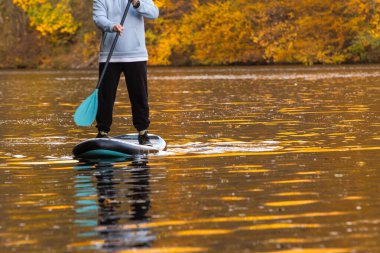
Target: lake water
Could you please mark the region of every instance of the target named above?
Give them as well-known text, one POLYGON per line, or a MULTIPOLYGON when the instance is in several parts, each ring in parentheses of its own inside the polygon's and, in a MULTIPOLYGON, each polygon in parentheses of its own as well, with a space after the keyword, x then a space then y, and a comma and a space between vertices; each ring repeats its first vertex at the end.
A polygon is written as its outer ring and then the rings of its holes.
MULTIPOLYGON (((98 71, 0 71, 0 218, 0 252, 110 252, 171 253, 214 252, 223 253, 248 252, 315 253, 380 252, 380 65, 362 66, 310 67, 218 67, 196 68, 149 68, 149 91, 152 123, 149 132, 162 136, 168 143, 168 150, 159 154, 116 163, 81 163, 71 158, 71 150, 75 144, 96 135, 95 127, 79 128, 72 122, 72 116, 79 103, 91 93, 96 85, 98 71)), ((125 84, 121 79, 115 109, 112 136, 134 132, 125 84)))

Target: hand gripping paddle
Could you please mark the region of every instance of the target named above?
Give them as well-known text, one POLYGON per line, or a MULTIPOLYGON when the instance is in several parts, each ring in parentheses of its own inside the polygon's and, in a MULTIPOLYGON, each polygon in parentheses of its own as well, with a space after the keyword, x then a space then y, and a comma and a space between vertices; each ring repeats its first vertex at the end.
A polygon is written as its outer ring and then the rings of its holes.
MULTIPOLYGON (((88 97, 87 97, 77 109, 74 115, 74 122, 79 126, 89 126, 92 124, 96 117, 98 109, 98 91, 104 77, 114 50, 117 42, 120 36, 120 33, 117 33, 114 40, 112 45, 105 65, 103 69, 97 85, 95 91, 88 97)), ((120 25, 124 26, 123 25, 125 20, 131 4, 131 0, 128 0, 128 3, 124 12, 120 25)))

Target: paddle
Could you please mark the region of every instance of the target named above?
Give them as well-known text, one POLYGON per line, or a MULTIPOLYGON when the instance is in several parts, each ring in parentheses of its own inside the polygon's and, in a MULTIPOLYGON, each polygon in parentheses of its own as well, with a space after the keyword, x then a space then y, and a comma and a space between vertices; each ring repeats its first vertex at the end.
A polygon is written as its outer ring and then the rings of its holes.
MULTIPOLYGON (((97 85, 95 91, 86 99, 82 103, 77 109, 74 115, 74 122, 79 126, 89 126, 92 124, 96 117, 98 109, 98 91, 104 77, 114 50, 120 35, 120 33, 117 33, 114 40, 112 45, 105 65, 103 69, 97 85)), ((120 25, 124 26, 123 25, 130 7, 132 1, 128 0, 128 3, 124 12, 120 25)))

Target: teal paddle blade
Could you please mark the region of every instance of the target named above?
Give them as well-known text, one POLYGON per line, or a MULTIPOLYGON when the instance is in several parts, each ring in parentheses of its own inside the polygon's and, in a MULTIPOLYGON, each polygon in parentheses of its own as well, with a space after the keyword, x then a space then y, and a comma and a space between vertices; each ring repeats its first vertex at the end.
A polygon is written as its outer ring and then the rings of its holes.
POLYGON ((74 115, 74 122, 79 126, 90 126, 94 121, 95 120, 98 108, 98 89, 94 89, 96 90, 87 98, 82 103, 77 109, 74 115))

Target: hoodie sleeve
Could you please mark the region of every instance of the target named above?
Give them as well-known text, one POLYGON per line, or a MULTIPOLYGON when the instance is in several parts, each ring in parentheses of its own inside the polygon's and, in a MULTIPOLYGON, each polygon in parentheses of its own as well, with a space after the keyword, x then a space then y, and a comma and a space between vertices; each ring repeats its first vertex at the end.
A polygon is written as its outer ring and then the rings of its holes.
POLYGON ((138 11, 137 12, 143 16, 148 19, 157 19, 159 15, 159 10, 152 0, 140 0, 140 6, 134 10, 138 11))
POLYGON ((94 0, 93 5, 93 19, 97 27, 104 32, 114 32, 113 29, 113 28, 115 24, 107 18, 107 13, 106 9, 105 0, 94 0))

